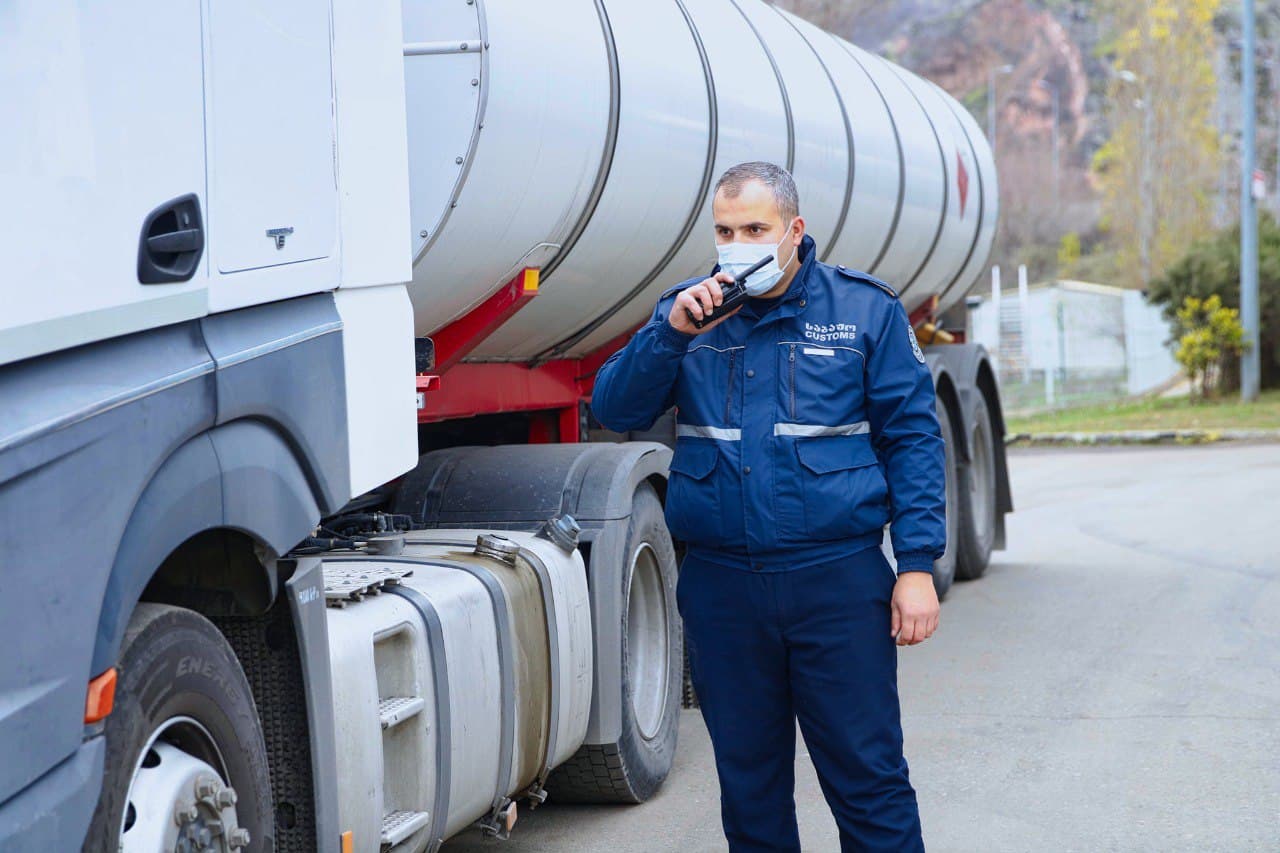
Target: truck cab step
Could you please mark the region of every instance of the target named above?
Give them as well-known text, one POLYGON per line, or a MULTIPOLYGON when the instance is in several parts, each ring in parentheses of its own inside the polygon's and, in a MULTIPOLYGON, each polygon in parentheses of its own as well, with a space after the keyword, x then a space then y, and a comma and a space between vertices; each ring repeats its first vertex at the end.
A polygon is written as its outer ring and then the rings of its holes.
POLYGON ((425 699, 421 697, 390 697, 379 700, 379 713, 381 729, 387 730, 419 714, 425 707, 425 699))
POLYGON ((382 849, 387 850, 403 842, 416 832, 428 826, 430 822, 430 813, 423 811, 417 811, 397 810, 389 813, 383 817, 381 825, 380 838, 382 849))

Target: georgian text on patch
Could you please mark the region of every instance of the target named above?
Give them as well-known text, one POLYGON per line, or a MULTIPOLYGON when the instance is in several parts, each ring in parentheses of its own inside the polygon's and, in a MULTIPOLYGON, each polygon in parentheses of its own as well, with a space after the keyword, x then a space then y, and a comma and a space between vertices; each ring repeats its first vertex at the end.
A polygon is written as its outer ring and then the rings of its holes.
POLYGON ((818 324, 805 322, 804 335, 809 340, 822 343, 830 343, 840 341, 853 341, 856 336, 856 325, 840 323, 832 324, 818 324))

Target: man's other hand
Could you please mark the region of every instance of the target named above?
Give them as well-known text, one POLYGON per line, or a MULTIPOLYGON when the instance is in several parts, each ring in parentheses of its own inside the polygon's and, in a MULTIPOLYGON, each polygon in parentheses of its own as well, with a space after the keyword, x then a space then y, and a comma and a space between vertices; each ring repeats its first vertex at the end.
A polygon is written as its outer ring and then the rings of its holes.
POLYGON ((931 575, 926 572, 903 572, 896 581, 892 597, 891 635, 896 637, 898 646, 919 644, 932 635, 939 624, 940 606, 931 575))
POLYGON ((726 273, 722 272, 686 289, 679 294, 673 306, 668 319, 671 326, 678 331, 687 334, 696 335, 708 332, 724 320, 736 313, 740 308, 721 317, 700 329, 695 326, 685 311, 691 312, 696 319, 700 320, 723 302, 721 283, 728 284, 733 282, 733 278, 726 273))

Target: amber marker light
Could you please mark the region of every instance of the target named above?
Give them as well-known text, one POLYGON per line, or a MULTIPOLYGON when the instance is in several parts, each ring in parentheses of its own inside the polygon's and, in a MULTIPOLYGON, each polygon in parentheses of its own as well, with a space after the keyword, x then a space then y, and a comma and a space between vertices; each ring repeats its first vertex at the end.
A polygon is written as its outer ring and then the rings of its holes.
POLYGON ((84 722, 87 724, 99 722, 111 713, 114 703, 114 696, 117 683, 117 670, 113 667, 89 681, 87 695, 84 722))

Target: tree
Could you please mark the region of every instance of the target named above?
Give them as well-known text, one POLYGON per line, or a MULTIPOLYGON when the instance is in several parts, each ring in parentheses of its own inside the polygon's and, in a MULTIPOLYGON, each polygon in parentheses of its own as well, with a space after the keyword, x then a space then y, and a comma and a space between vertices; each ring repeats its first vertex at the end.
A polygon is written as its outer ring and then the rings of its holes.
POLYGON ((1224 307, 1221 298, 1216 294, 1204 300, 1191 296, 1186 297, 1176 313, 1180 336, 1175 356, 1185 369, 1194 389, 1198 383, 1201 399, 1206 397, 1220 388, 1223 373, 1230 360, 1238 358, 1243 349, 1243 329, 1240 323, 1238 310, 1224 307))
POLYGON ((1210 47, 1215 43, 1214 19, 1220 0, 1149 0, 1140 4, 1125 0, 1109 0, 1107 7, 1115 35, 1112 49, 1115 72, 1107 88, 1112 134, 1095 156, 1094 168, 1103 192, 1103 224, 1115 249, 1117 279, 1123 284, 1141 287, 1160 274, 1209 226, 1222 142, 1215 121, 1217 86, 1210 47))
MULTIPOLYGON (((1163 306, 1166 318, 1177 324, 1177 311, 1189 296, 1204 300, 1215 295, 1220 296, 1222 305, 1231 308, 1239 308, 1240 230, 1238 225, 1212 234, 1191 245, 1184 255, 1152 282, 1148 295, 1152 302, 1163 306)), ((1280 224, 1266 212, 1259 215, 1260 351, 1263 387, 1280 386, 1280 224)), ((1224 385, 1236 381, 1238 364, 1227 364, 1223 372, 1224 385)))

